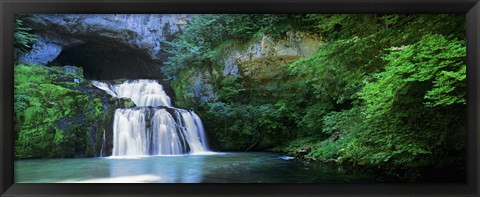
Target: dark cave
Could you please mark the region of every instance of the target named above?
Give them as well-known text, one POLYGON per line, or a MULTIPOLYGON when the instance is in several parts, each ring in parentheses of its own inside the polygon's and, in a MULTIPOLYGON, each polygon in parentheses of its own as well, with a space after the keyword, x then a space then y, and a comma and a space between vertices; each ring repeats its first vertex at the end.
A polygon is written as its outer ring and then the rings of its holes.
POLYGON ((152 61, 148 55, 136 49, 117 43, 111 43, 103 41, 105 42, 90 42, 64 49, 52 64, 60 66, 69 65, 83 68, 85 78, 93 80, 131 79, 141 79, 145 78, 152 79, 161 79, 162 75, 160 71, 161 63, 152 61))

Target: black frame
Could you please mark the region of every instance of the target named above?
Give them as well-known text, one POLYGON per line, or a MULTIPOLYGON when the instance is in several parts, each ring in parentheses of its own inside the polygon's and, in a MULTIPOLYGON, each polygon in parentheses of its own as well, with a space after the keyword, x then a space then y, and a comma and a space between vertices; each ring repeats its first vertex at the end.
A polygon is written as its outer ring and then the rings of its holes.
POLYGON ((413 195, 430 196, 480 196, 479 189, 479 139, 480 124, 478 123, 480 108, 479 104, 480 94, 479 68, 480 64, 480 5, 479 0, 0 0, 1 29, 0 34, 0 58, 1 62, 0 81, 0 190, 1 196, 95 196, 99 195, 132 196, 214 196, 226 195, 237 196, 249 195, 254 196, 322 196, 341 195, 370 196, 374 195, 397 196, 413 195), (15 184, 13 169, 13 37, 13 16, 20 13, 134 13, 139 14, 148 13, 329 13, 466 13, 467 27, 467 105, 468 110, 467 159, 467 184, 347 184, 15 184))

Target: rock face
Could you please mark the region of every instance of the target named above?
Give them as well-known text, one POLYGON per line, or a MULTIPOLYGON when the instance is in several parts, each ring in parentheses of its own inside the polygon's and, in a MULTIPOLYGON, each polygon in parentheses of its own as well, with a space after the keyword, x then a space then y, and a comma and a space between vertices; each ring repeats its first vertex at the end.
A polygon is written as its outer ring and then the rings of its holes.
POLYGON ((33 46, 31 51, 26 54, 22 55, 19 59, 24 62, 27 62, 36 64, 45 65, 54 60, 59 55, 62 50, 63 47, 57 44, 50 42, 46 41, 45 38, 39 38, 34 46, 33 46))
POLYGON ((249 80, 253 83, 259 85, 271 83, 273 79, 281 80, 285 77, 289 77, 287 73, 289 64, 303 57, 309 56, 316 52, 320 46, 324 43, 320 35, 297 31, 289 31, 283 38, 275 39, 265 34, 259 38, 255 39, 243 44, 236 43, 226 44, 220 51, 217 57, 219 67, 212 72, 201 72, 192 70, 184 72, 180 75, 180 79, 173 84, 175 89, 185 91, 183 95, 177 93, 177 97, 188 95, 195 98, 200 102, 207 102, 216 99, 216 94, 213 89, 212 75, 217 76, 221 75, 226 76, 232 76, 249 80))
POLYGON ((276 40, 266 35, 264 35, 259 39, 250 43, 246 46, 241 47, 241 49, 235 47, 225 50, 223 75, 238 76, 238 77, 247 76, 255 77, 264 74, 271 73, 273 68, 275 70, 300 58, 308 56, 316 52, 323 43, 320 36, 318 35, 297 31, 291 31, 286 33, 286 36, 282 39, 276 40), (270 69, 265 69, 265 67, 273 67, 270 69))
POLYGON ((162 42, 171 38, 188 23, 190 16, 183 14, 89 14, 40 14, 35 18, 26 22, 40 38, 31 51, 18 57, 22 61, 41 65, 52 64, 68 64, 84 67, 87 74, 96 73, 103 76, 86 76, 93 78, 114 78, 122 76, 111 75, 106 69, 93 69, 93 63, 97 67, 108 66, 105 64, 114 64, 121 68, 135 67, 139 73, 151 73, 154 66, 161 64, 163 46, 162 42), (126 60, 129 65, 123 65, 126 60))
POLYGON ((173 85, 176 90, 175 92, 177 97, 191 97, 195 98, 200 102, 206 103, 206 102, 214 100, 217 96, 213 89, 212 75, 215 73, 203 72, 193 71, 189 71, 185 73, 181 73, 180 80, 175 81, 173 85))

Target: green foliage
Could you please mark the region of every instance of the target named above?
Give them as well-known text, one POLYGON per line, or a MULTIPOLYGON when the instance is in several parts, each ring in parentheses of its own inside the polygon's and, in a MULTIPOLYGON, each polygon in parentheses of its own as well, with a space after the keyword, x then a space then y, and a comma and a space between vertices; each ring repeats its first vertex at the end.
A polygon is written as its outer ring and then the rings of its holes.
POLYGON ((330 139, 326 139, 328 140, 323 141, 320 143, 318 148, 309 153, 309 156, 315 158, 319 158, 323 160, 334 160, 334 158, 337 158, 340 152, 339 149, 339 144, 335 142, 330 139))
MULTIPOLYGON (((213 63, 215 52, 209 48, 202 45, 205 41, 190 41, 194 43, 192 43, 183 40, 178 42, 172 43, 166 42, 167 45, 165 51, 171 54, 175 54, 175 56, 170 56, 165 63, 165 66, 161 68, 163 73, 170 78, 174 78, 180 71, 180 70, 188 65, 189 66, 199 68, 201 69, 206 67, 213 63)), ((181 34, 184 35, 191 35, 189 34, 181 34)), ((189 38, 183 38, 186 39, 191 39, 189 38)))
POLYGON ((33 33, 31 28, 25 26, 24 23, 23 19, 26 17, 32 17, 30 16, 20 16, 15 19, 14 28, 14 44, 15 48, 19 50, 21 53, 25 53, 27 51, 31 49, 32 45, 36 42, 37 38, 37 36, 33 33))
POLYGON ((286 151, 309 159, 374 170, 403 179, 420 180, 424 168, 453 168, 462 170, 465 159, 466 112, 465 19, 463 15, 403 15, 367 14, 326 15, 311 14, 305 15, 197 15, 189 26, 169 47, 170 56, 166 68, 175 70, 166 74, 177 77, 173 82, 181 106, 194 108, 200 113, 208 131, 220 150, 244 150, 259 144, 256 148, 286 151), (263 33, 278 38, 285 38, 285 32, 293 29, 320 33, 326 42, 312 55, 299 59, 288 65, 275 61, 255 62, 255 77, 244 75, 240 69, 240 76, 222 76, 224 53, 232 48, 241 48, 247 43, 256 42, 263 33), (212 84, 216 97, 209 101, 201 101, 190 91, 186 91, 189 75, 196 73, 210 73, 206 83, 212 84))
POLYGON ((385 68, 386 71, 374 75, 377 81, 366 83, 364 88, 360 94, 367 106, 366 114, 369 116, 380 116, 389 111, 397 100, 406 98, 400 96, 407 90, 418 82, 430 82, 435 85, 425 93, 426 105, 432 107, 440 105, 450 105, 458 103, 465 104, 466 94, 466 65, 465 60, 466 52, 465 41, 455 40, 449 40, 440 35, 427 35, 418 42, 412 45, 395 48, 390 48, 391 53, 384 58, 388 62, 385 68))
POLYGON ((95 116, 100 116, 102 114, 104 109, 103 108, 103 104, 101 100, 102 99, 96 98, 93 100, 94 104, 95 112, 95 116))
MULTIPOLYGON (((282 115, 272 104, 252 105, 227 104, 220 102, 215 102, 213 103, 208 103, 208 110, 204 119, 206 126, 210 129, 216 130, 215 137, 221 143, 223 148, 234 150, 245 150, 251 146, 263 141, 268 141, 268 143, 277 143, 284 140, 276 136, 284 136, 286 127, 282 121, 282 115), (214 122, 216 124, 209 124, 214 122)), ((272 146, 270 144, 266 146, 272 146)))
POLYGON ((402 178, 418 180, 421 169, 426 166, 462 168, 464 144, 465 134, 465 94, 466 90, 464 24, 460 16, 444 15, 369 15, 344 15, 318 16, 309 16, 312 20, 325 21, 317 26, 329 41, 315 54, 291 64, 290 68, 295 75, 301 75, 312 89, 320 103, 331 103, 334 111, 330 112, 327 107, 312 107, 323 105, 315 104, 305 110, 304 125, 323 125, 322 132, 331 136, 315 148, 308 156, 325 161, 334 161, 340 164, 349 164, 381 168, 385 174, 398 174, 402 178), (311 119, 312 114, 318 116, 311 119), (457 28, 452 24, 457 22, 457 28))
POLYGON ((15 155, 20 158, 36 157, 57 154, 51 151, 61 143, 64 137, 63 133, 57 129, 56 121, 64 117, 76 112, 72 106, 79 106, 86 105, 81 101, 84 101, 79 93, 63 87, 52 84, 50 72, 37 66, 17 65, 15 69, 15 116, 16 126, 15 130, 18 136, 16 143, 15 155))
POLYGON ((303 131, 302 135, 303 134, 308 136, 309 135, 324 137, 331 133, 330 131, 324 128, 324 125, 323 118, 328 112, 332 110, 333 106, 331 103, 326 102, 322 103, 320 102, 309 106, 305 108, 305 112, 302 119, 301 120, 298 125, 301 129, 298 131, 303 131))
POLYGON ((15 129, 15 158, 67 157, 72 157, 76 155, 78 150, 85 150, 89 144, 84 142, 86 142, 87 132, 89 127, 102 120, 105 113, 100 99, 90 99, 88 95, 69 88, 78 86, 78 84, 68 86, 61 80, 66 77, 71 79, 81 77, 74 74, 64 72, 62 67, 49 67, 23 64, 19 64, 14 66, 14 113, 15 129), (87 126, 83 125, 88 122, 87 126))
POLYGON ((239 92, 244 91, 244 89, 240 83, 238 83, 238 78, 236 77, 226 77, 221 81, 220 86, 221 87, 219 91, 218 90, 218 95, 221 99, 225 101, 225 102, 238 100, 239 96, 239 92))
POLYGON ((389 170, 401 168, 408 169, 406 173, 417 174, 418 172, 411 173, 410 170, 416 171, 422 166, 434 166, 439 167, 451 165, 460 165, 451 163, 452 158, 456 161, 464 157, 463 149, 465 144, 461 145, 457 143, 463 141, 465 137, 465 94, 466 90, 465 73, 465 42, 454 39, 448 39, 441 35, 426 35, 417 42, 411 45, 388 49, 390 53, 385 56, 386 64, 385 71, 373 75, 373 80, 366 80, 364 88, 359 93, 364 107, 361 113, 364 114, 364 130, 357 132, 369 138, 358 138, 369 147, 370 151, 361 156, 359 161, 367 165, 373 165, 390 166, 389 170), (444 154, 456 152, 454 156, 443 158, 444 154), (447 78, 445 73, 450 73, 447 78), (445 136, 450 136, 450 141, 445 136))

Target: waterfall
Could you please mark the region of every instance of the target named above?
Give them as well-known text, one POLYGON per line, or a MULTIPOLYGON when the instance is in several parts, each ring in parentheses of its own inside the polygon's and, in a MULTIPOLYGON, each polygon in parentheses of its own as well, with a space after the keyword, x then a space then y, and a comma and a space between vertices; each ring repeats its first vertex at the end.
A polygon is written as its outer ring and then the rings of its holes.
POLYGON ((100 157, 103 157, 103 150, 105 146, 106 141, 105 128, 103 131, 103 136, 101 148, 100 153, 100 157))
POLYGON ((170 98, 163 89, 162 85, 155 80, 131 80, 118 84, 113 84, 97 81, 92 81, 92 84, 102 90, 114 97, 123 98, 130 98, 136 105, 136 107, 130 108, 120 108, 115 110, 113 126, 113 145, 112 156, 162 155, 195 154, 207 152, 209 151, 207 144, 205 133, 201 119, 194 111, 172 107, 170 98))
POLYGON ((103 82, 97 81, 92 81, 93 85, 103 90, 109 94, 114 97, 123 98, 129 98, 138 106, 164 106, 171 107, 171 103, 170 98, 164 91, 162 86, 155 80, 129 80, 121 84, 115 85, 103 82))

